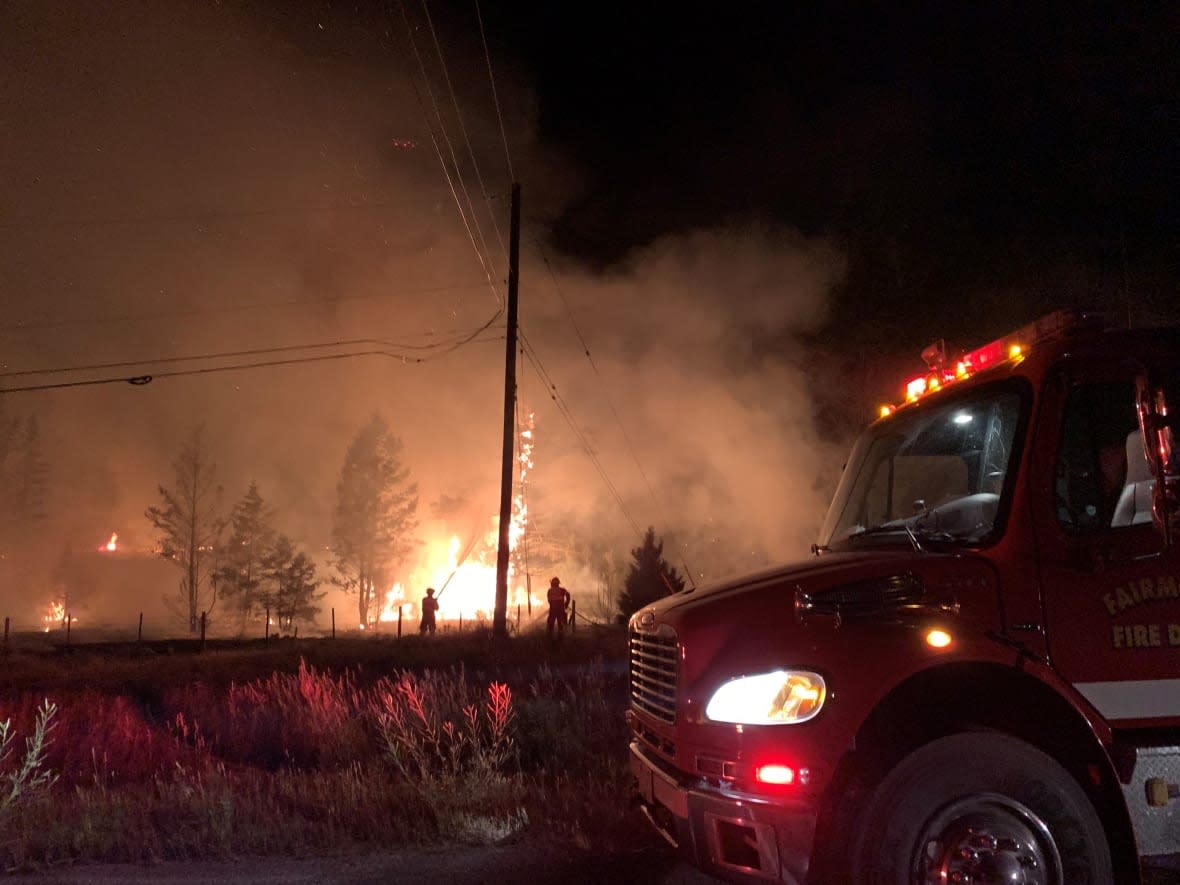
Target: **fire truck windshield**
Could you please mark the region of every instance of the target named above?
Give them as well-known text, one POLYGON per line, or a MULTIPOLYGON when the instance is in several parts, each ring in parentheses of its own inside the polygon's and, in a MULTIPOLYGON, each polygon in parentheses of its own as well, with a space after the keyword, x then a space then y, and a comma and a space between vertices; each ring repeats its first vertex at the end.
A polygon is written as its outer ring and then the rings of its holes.
POLYGON ((1011 387, 983 389, 970 398, 958 398, 944 403, 928 402, 918 409, 902 411, 873 425, 858 441, 843 474, 820 535, 819 547, 830 549, 852 549, 871 544, 921 547, 922 543, 979 545, 992 539, 1014 448, 1024 398, 1011 387))

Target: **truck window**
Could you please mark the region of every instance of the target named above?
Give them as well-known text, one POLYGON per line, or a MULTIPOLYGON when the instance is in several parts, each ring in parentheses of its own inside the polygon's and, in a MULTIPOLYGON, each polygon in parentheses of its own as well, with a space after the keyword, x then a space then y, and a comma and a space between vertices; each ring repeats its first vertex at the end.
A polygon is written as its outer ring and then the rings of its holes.
POLYGON ((998 392, 992 392, 898 415, 871 427, 855 446, 821 533, 821 544, 857 543, 860 538, 876 538, 878 543, 890 543, 890 533, 907 543, 907 532, 947 542, 979 543, 992 533, 1013 451, 1022 398, 1009 388, 998 392))
POLYGON ((1055 497, 1058 522, 1070 533, 1086 533, 1151 522, 1151 479, 1145 458, 1134 405, 1134 388, 1130 378, 1125 380, 1082 384, 1071 390, 1067 398, 1055 468, 1055 497))

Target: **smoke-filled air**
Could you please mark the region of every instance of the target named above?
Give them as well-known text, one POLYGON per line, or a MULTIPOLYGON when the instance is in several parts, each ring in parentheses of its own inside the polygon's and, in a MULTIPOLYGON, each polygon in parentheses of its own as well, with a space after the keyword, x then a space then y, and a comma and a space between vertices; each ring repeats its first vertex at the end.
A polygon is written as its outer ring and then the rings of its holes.
MULTIPOLYGON (((550 225, 563 206, 583 196, 577 165, 533 138, 536 110, 526 72, 496 40, 494 15, 487 14, 488 53, 471 9, 427 20, 418 9, 353 18, 274 4, 134 3, 15 4, 1 82, 0 453, 3 457, 0 611, 20 631, 58 625, 68 608, 78 627, 133 628, 141 611, 148 623, 186 628, 176 602, 185 574, 157 522, 194 438, 203 446, 211 519, 226 522, 213 546, 231 543, 234 510, 254 484, 271 528, 314 565, 316 612, 302 619, 304 632, 360 627, 355 591, 335 568, 342 475, 350 447, 377 417, 393 440, 413 512, 397 542, 405 549, 379 570, 369 627, 416 609, 427 585, 439 589, 440 618, 487 619, 492 611, 503 439, 510 190, 519 181, 522 205, 511 614, 540 606, 551 576, 560 576, 586 618, 608 621, 633 548, 653 526, 670 564, 696 584, 807 555, 839 467, 839 450, 816 433, 803 339, 821 326, 845 263, 831 244, 753 220, 732 220, 633 246, 624 261, 594 268, 550 244, 550 225)), ((253 630, 224 600, 210 614, 213 631, 253 630)))

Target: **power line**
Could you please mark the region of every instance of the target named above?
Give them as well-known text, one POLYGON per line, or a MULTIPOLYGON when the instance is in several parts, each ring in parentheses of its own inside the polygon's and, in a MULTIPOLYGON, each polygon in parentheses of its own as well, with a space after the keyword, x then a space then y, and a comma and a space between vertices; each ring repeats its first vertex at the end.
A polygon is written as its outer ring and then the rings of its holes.
POLYGON ((487 62, 489 78, 493 99, 503 143, 508 170, 511 181, 517 181, 513 170, 506 132, 497 93, 494 75, 480 8, 479 1, 475 0, 475 8, 480 30, 480 34, 487 62))
MULTIPOLYGON (((479 246, 451 175, 423 100, 422 93, 412 75, 411 82, 428 127, 433 145, 460 216, 484 273, 494 298, 503 307, 504 299, 495 288, 492 271, 485 256, 479 246)), ((455 154, 446 133, 441 114, 431 89, 426 69, 413 34, 404 0, 399 0, 403 20, 405 24, 410 46, 422 76, 424 88, 434 110, 443 137, 453 158, 455 154)), ((459 187, 463 189, 469 208, 472 202, 462 181, 461 173, 456 161, 455 168, 455 176, 459 181, 459 187)))
POLYGON ((382 339, 366 338, 252 349, 185 356, 152 358, 69 367, 24 370, 0 373, 1 378, 59 374, 72 372, 105 370, 149 365, 237 358, 333 347, 374 346, 383 348, 383 352, 390 352, 397 348, 409 350, 432 350, 456 343, 465 343, 489 327, 501 315, 497 313, 473 333, 466 333, 426 345, 406 345, 382 339))
MULTIPOLYGON (((534 348, 528 341, 522 329, 520 335, 522 350, 528 357, 530 363, 549 389, 550 396, 558 407, 559 412, 570 427, 585 452, 598 471, 601 478, 618 505, 621 511, 636 532, 640 532, 638 525, 631 516, 622 497, 594 452, 588 440, 575 421, 571 410, 559 394, 534 348)), ((455 168, 455 175, 466 198, 469 210, 478 230, 478 224, 474 217, 474 209, 469 192, 463 182, 462 174, 452 145, 447 135, 438 104, 430 87, 425 67, 413 36, 404 0, 400 0, 401 9, 412 49, 424 82, 426 90, 455 168)), ((489 285, 492 281, 484 255, 476 242, 457 191, 438 143, 425 108, 421 93, 414 83, 420 106, 427 117, 427 123, 436 151, 456 204, 478 258, 488 274, 489 285)), ((435 35, 435 44, 448 86, 450 81, 440 47, 435 35)), ((455 101, 456 113, 466 139, 466 131, 463 125, 457 102, 455 101)), ((428 22, 430 22, 429 11, 426 7, 426 0, 422 0, 428 22)), ((493 288, 497 300, 502 306, 503 300, 493 288)), ((472 161, 479 178, 478 167, 472 154, 472 161)), ((490 201, 485 190, 484 196, 490 207, 490 201)), ((481 35, 483 34, 482 18, 480 18, 481 35)), ((430 24, 432 35, 434 34, 433 23, 430 24)), ((499 106, 497 100, 497 113, 499 117, 499 106)), ((507 154, 507 143, 505 134, 505 146, 507 154)), ((454 93, 452 88, 452 98, 454 101, 454 93)), ((501 117, 501 128, 503 133, 503 126, 501 117)), ((482 177, 479 182, 482 188, 482 177)), ((468 139, 468 147, 470 151, 470 143, 468 139)))
POLYGON ((598 367, 584 338, 545 251, 538 240, 534 242, 553 281, 556 292, 582 348, 583 353, 591 366, 602 389, 602 393, 619 428, 622 433, 630 454, 653 502, 666 523, 666 516, 643 467, 627 429, 609 393, 609 389, 598 367))
MULTIPOLYGON (((0 387, 0 394, 125 383, 140 386, 151 383, 154 379, 210 374, 251 369, 286 366, 367 356, 387 356, 409 363, 419 364, 439 358, 473 342, 499 318, 498 312, 486 323, 468 335, 457 340, 440 352, 423 356, 411 356, 380 348, 339 354, 330 354, 206 367, 194 369, 179 369, 154 373, 60 382, 12 387, 0 387)), ((104 366, 46 370, 38 372, 23 372, 9 373, 0 377, 35 374, 44 375, 70 371, 98 370, 104 366)), ((203 357, 181 357, 154 361, 159 362, 175 362, 199 359, 203 357)), ((241 353, 265 354, 271 352, 282 352, 285 347, 241 353)), ((107 366, 112 368, 144 364, 118 363, 107 366)), ((203 359, 216 359, 218 355, 206 355, 203 359)), ((309 346, 333 346, 326 344, 309 346)))
MULTIPOLYGON (((423 8, 446 84, 449 92, 456 116, 481 193, 488 208, 490 217, 502 255, 507 252, 494 214, 491 210, 491 202, 479 168, 463 118, 442 49, 429 11, 428 0, 422 0, 423 8)), ((476 220, 476 228, 485 252, 489 251, 480 226, 476 220)), ((476 219, 474 207, 471 207, 473 219, 476 219)), ((459 164, 451 153, 457 169, 459 164)))
POLYGON ((545 368, 534 348, 521 330, 520 335, 524 351, 529 361, 546 387, 560 414, 572 431, 583 450, 594 466, 607 489, 614 499, 623 515, 637 533, 641 533, 640 528, 629 512, 623 498, 596 454, 589 440, 578 425, 568 405, 558 392, 555 384, 545 368))
POLYGON ((24 229, 54 227, 81 227, 131 225, 210 221, 238 218, 250 218, 342 212, 377 211, 402 208, 412 203, 436 202, 438 198, 424 196, 413 200, 349 204, 333 204, 280 206, 256 209, 225 209, 172 213, 98 217, 94 218, 20 219, 0 222, 0 230, 24 229))
POLYGON ((355 301, 469 290, 482 289, 487 283, 429 287, 372 294, 343 296, 335 298, 314 300, 306 299, 294 299, 285 301, 259 302, 145 314, 102 317, 96 316, 38 323, 17 323, 0 327, 0 332, 35 330, 81 325, 109 324, 123 322, 135 322, 241 312, 287 307, 319 307, 355 301))

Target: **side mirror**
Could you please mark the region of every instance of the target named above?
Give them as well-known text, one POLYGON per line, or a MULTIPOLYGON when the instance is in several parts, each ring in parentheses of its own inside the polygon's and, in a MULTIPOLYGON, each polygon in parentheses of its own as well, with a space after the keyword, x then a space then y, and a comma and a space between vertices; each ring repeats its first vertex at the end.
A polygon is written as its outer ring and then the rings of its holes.
POLYGON ((1168 400, 1169 389, 1149 373, 1143 372, 1136 377, 1136 404, 1138 419, 1144 443, 1146 459, 1155 480, 1153 491, 1153 522, 1162 531, 1167 547, 1171 546, 1174 533, 1180 525, 1180 450, 1177 446, 1176 416, 1170 412, 1168 400))

